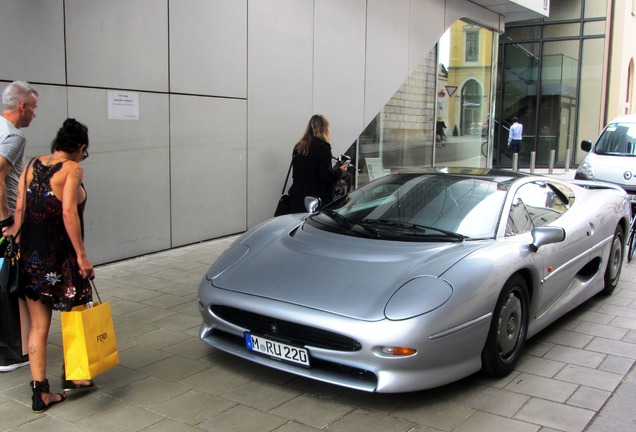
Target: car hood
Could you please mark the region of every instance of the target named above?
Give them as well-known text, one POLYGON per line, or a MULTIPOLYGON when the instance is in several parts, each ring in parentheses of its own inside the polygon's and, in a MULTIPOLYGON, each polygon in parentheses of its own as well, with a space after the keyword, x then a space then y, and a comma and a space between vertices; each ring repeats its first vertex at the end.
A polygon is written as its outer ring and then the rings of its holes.
POLYGON ((624 156, 599 155, 594 153, 590 153, 586 156, 586 160, 592 167, 594 174, 596 180, 609 182, 620 185, 636 187, 636 158, 624 156))
MULTIPOLYGON (((386 304, 393 294, 408 281, 423 276, 439 277, 460 259, 485 244, 485 241, 457 242, 402 242, 367 239, 323 231, 305 224, 296 215, 276 218, 241 237, 220 257, 207 275, 215 287, 301 306, 358 319, 371 321, 384 319, 386 304)), ((420 284, 425 290, 427 284, 420 284)))

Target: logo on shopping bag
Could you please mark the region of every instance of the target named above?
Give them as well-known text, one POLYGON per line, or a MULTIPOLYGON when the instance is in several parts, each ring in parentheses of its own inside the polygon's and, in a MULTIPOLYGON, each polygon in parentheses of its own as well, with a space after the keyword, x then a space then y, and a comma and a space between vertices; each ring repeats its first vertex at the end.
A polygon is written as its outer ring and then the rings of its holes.
POLYGON ((97 342, 103 343, 106 342, 107 338, 108 338, 108 334, 106 333, 102 333, 104 334, 97 335, 97 342))

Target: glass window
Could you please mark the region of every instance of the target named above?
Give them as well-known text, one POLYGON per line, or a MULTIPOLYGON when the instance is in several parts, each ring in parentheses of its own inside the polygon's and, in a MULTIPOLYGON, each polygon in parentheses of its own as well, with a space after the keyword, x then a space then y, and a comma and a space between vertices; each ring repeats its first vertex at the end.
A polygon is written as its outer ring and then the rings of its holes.
POLYGON ((555 1, 550 6, 550 16, 545 21, 571 20, 580 19, 582 12, 582 0, 559 0, 557 5, 555 1))
POLYGON ((564 24, 546 25, 544 28, 544 38, 549 39, 549 38, 572 37, 576 37, 580 35, 580 23, 573 23, 571 24, 564 24))
POLYGON ((516 196, 511 207, 506 228, 506 235, 509 236, 515 235, 521 233, 530 231, 533 227, 530 215, 522 201, 518 196, 516 196))
POLYGON ((513 117, 517 117, 523 128, 522 148, 519 157, 519 166, 529 166, 530 152, 535 151, 535 117, 537 110, 537 95, 536 89, 538 84, 540 48, 540 43, 530 43, 528 44, 506 44, 504 53, 505 63, 501 70, 506 72, 502 74, 501 92, 502 102, 500 106, 501 113, 495 126, 495 141, 497 157, 493 161, 493 165, 504 167, 512 167, 512 154, 507 144, 509 132, 513 117))
POLYGON ((577 110, 577 92, 579 40, 571 41, 546 42, 543 46, 541 77, 541 94, 539 114, 539 122, 535 147, 537 164, 544 165, 550 164, 551 151, 554 150, 555 162, 565 163, 567 150, 571 148, 575 138, 575 130, 577 110))
POLYGON ((594 147, 594 153, 602 155, 621 156, 636 156, 636 125, 632 124, 623 124, 611 123, 606 128, 599 138, 594 147))
POLYGON ((571 190, 563 185, 559 185, 567 190, 557 188, 546 182, 535 182, 523 186, 518 190, 513 201, 509 215, 506 230, 506 235, 513 235, 529 231, 534 227, 540 227, 548 225, 559 217, 568 209, 568 199, 566 194, 569 192, 573 197, 571 190))
MULTIPOLYGON (((603 110, 602 104, 604 59, 605 39, 589 39, 583 40, 580 88, 580 106, 584 108, 580 110, 578 123, 577 138, 576 143, 584 139, 593 140, 597 137, 600 129, 605 125, 600 124, 603 110)), ((577 163, 582 161, 586 153, 578 150, 577 145, 574 145, 576 155, 575 160, 577 163)))
POLYGON ((600 21, 593 21, 584 23, 584 30, 583 32, 584 36, 605 35, 606 31, 606 20, 600 21))
POLYGON ((479 31, 471 30, 465 32, 465 62, 477 62, 479 58, 479 31))
POLYGON ((531 26, 529 27, 514 27, 506 28, 505 38, 512 42, 513 41, 521 41, 531 39, 538 39, 541 34, 541 26, 531 26))
POLYGON ((375 238, 414 241, 431 241, 446 237, 450 240, 457 240, 457 236, 447 234, 456 233, 473 239, 494 237, 506 195, 506 186, 486 178, 475 178, 463 175, 441 174, 393 174, 353 191, 345 198, 333 202, 325 207, 322 213, 312 218, 317 222, 327 226, 332 230, 338 227, 345 228, 345 234, 368 236, 369 232, 376 233, 375 238))
POLYGON ((606 0, 585 0, 585 7, 584 18, 590 18, 607 17, 607 9, 609 4, 612 4, 606 0))

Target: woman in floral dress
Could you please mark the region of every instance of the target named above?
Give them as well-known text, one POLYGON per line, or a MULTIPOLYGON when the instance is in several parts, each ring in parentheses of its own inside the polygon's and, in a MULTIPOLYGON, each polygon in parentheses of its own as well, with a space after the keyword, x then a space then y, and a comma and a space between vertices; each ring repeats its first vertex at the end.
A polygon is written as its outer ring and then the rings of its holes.
MULTIPOLYGON (((51 393, 46 375, 46 353, 52 310, 67 311, 73 307, 92 301, 92 290, 88 279, 94 277, 94 269, 86 254, 83 239, 83 209, 86 199, 86 192, 82 184, 83 170, 80 162, 88 156, 88 128, 74 119, 66 119, 53 142, 51 154, 34 158, 23 172, 20 181, 15 221, 22 220, 20 236, 20 292, 26 299, 31 319, 31 329, 28 340, 28 348, 32 380, 32 409, 36 412, 43 412, 51 405, 66 399, 63 393, 51 393)), ((91 382, 77 384, 88 386, 91 382)))

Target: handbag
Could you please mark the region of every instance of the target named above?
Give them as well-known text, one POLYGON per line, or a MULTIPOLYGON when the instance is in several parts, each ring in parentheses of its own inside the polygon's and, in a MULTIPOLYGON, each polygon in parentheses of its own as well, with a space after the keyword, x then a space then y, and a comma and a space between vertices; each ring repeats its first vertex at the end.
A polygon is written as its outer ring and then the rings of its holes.
POLYGON ((22 318, 20 303, 24 302, 19 299, 17 294, 11 294, 4 292, 0 292, 0 366, 7 366, 24 361, 23 357, 26 345, 23 341, 21 330, 22 318))
MULTIPOLYGON (((18 291, 19 281, 19 262, 20 254, 19 245, 15 240, 14 235, 9 235, 0 239, 0 248, 3 252, 0 258, 0 293, 7 293, 14 296, 18 291)), ((20 228, 16 234, 17 237, 21 230, 21 226, 24 219, 24 214, 26 210, 26 193, 27 183, 25 174, 24 183, 25 197, 23 198, 22 217, 20 228)), ((26 173, 32 164, 35 158, 31 158, 25 170, 26 173)))
POLYGON ((288 194, 285 194, 285 192, 289 178, 292 168, 293 162, 293 158, 292 158, 281 194, 281 196, 278 202, 274 215, 274 217, 284 215, 291 213, 290 202, 290 198, 288 194))
POLYGON ((94 284, 91 279, 92 286, 100 302, 75 307, 70 311, 61 313, 62 335, 66 380, 89 380, 119 364, 119 359, 113 321, 109 302, 102 303, 94 284))
POLYGON ((0 246, 3 250, 2 256, 0 256, 0 293, 11 295, 17 294, 18 290, 19 260, 20 255, 18 246, 16 244, 13 236, 9 235, 9 236, 0 238, 0 246))

